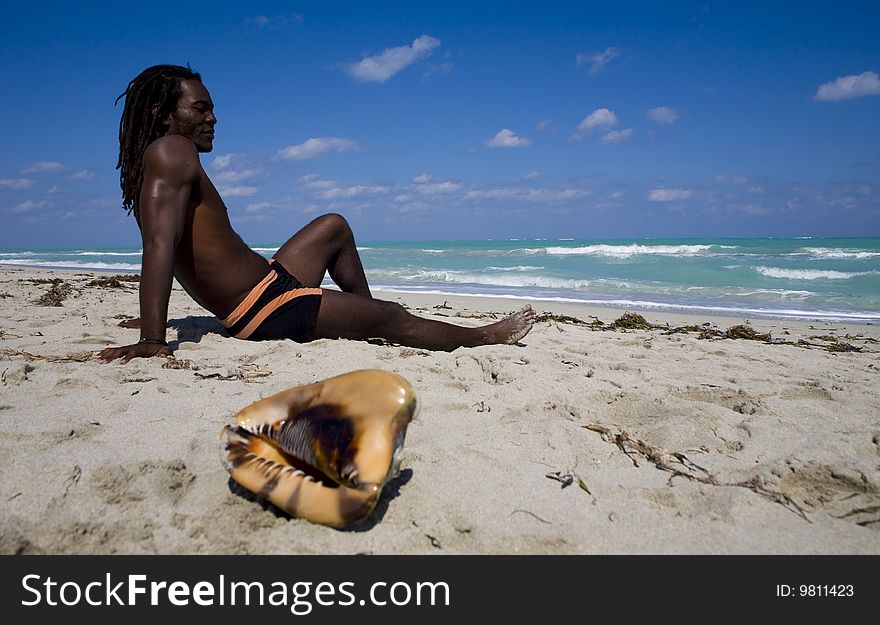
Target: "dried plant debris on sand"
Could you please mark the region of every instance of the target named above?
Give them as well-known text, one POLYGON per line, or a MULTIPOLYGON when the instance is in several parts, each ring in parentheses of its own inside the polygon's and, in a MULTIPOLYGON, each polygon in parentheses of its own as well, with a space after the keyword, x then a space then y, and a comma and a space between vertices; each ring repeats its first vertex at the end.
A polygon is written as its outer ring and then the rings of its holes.
POLYGON ((642 316, 636 313, 626 312, 612 323, 610 327, 613 329, 654 329, 656 326, 650 323, 642 316))
POLYGON ((671 474, 667 484, 671 487, 673 478, 680 477, 707 485, 723 487, 738 487, 745 488, 780 505, 797 514, 806 521, 810 522, 803 509, 787 494, 767 489, 759 476, 736 482, 721 481, 706 469, 694 463, 682 453, 663 450, 652 446, 641 440, 632 438, 626 431, 613 432, 601 424, 591 423, 581 427, 599 433, 602 439, 617 446, 633 463, 634 467, 640 467, 636 458, 641 458, 653 464, 658 469, 671 474))
POLYGON ((741 339, 761 341, 769 341, 771 337, 770 333, 758 333, 751 327, 747 325, 741 324, 739 325, 731 326, 725 333, 726 338, 733 339, 741 339))
POLYGON ((161 367, 165 369, 182 369, 193 370, 198 369, 189 359, 179 359, 174 356, 167 356, 166 361, 161 367))
POLYGON ((139 283, 140 279, 140 275, 125 275, 121 274, 107 277, 103 277, 92 280, 86 284, 87 287, 96 287, 110 289, 124 289, 133 288, 133 286, 125 283, 139 283))
POLYGON ((54 355, 45 355, 33 354, 29 352, 16 350, 9 348, 3 348, 0 352, 9 357, 19 356, 25 358, 29 361, 33 361, 44 360, 48 362, 85 362, 91 360, 94 354, 88 351, 82 352, 78 352, 64 356, 54 355))
POLYGON ((604 326, 603 322, 594 316, 592 321, 585 321, 576 317, 566 315, 550 313, 543 313, 537 316, 536 323, 551 321, 554 321, 560 323, 566 323, 574 325, 585 325, 600 328, 604 326))
POLYGON ((62 302, 72 293, 73 289, 69 283, 59 278, 55 278, 48 282, 51 286, 50 290, 33 302, 40 306, 51 306, 58 307, 62 306, 62 302))

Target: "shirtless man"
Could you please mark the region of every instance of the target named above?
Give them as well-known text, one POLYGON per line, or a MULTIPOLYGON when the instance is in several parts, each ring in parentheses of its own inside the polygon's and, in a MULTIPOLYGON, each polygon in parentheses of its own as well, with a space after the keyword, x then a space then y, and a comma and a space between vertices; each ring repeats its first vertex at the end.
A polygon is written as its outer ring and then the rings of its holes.
POLYGON ((269 262, 249 248, 233 230, 223 201, 201 165, 199 154, 212 152, 216 120, 213 103, 198 74, 185 67, 162 65, 148 68, 128 84, 120 127, 120 174, 124 207, 134 211, 143 241, 139 323, 128 325, 140 328, 141 341, 127 346, 106 348, 98 354, 102 362, 173 354, 165 339, 169 297, 174 277, 194 300, 219 318, 233 336, 253 340, 288 338, 303 342, 319 338, 384 339, 404 345, 437 350, 516 342, 530 331, 536 316, 530 305, 499 322, 479 327, 463 327, 410 315, 400 304, 372 298, 349 224, 340 215, 330 214, 315 219, 287 241, 269 262), (342 291, 319 289, 326 271, 342 291))

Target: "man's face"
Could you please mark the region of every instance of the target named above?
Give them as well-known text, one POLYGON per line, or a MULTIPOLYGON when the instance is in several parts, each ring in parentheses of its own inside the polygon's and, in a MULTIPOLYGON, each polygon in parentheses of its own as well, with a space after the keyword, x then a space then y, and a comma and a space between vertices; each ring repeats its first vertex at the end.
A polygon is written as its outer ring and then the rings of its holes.
POLYGON ((200 153, 212 152, 214 136, 214 126, 217 120, 213 112, 214 106, 209 93, 201 82, 194 80, 180 80, 181 95, 178 101, 176 110, 168 115, 164 121, 168 127, 167 134, 175 134, 189 138, 195 145, 200 153))

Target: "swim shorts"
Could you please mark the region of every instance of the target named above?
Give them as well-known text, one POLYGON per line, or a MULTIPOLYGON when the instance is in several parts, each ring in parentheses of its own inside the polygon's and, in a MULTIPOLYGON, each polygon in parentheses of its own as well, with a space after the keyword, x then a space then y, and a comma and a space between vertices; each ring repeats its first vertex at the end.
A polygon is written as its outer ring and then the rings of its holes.
POLYGON ((257 341, 279 339, 291 339, 298 342, 308 342, 314 340, 318 312, 320 308, 322 289, 305 287, 280 264, 274 258, 269 261, 272 269, 266 277, 250 291, 244 299, 228 317, 220 321, 230 334, 237 338, 257 341))

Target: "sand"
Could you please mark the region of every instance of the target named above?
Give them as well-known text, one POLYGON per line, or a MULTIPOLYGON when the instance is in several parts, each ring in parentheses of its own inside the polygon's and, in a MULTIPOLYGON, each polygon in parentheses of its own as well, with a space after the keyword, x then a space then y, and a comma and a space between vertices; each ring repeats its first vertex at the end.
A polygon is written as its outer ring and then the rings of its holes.
MULTIPOLYGON (((226 337, 219 323, 175 285, 171 298, 169 333, 177 360, 139 359, 127 364, 100 364, 94 355, 101 348, 135 341, 138 332, 117 327, 120 318, 137 315, 137 284, 88 285, 110 274, 93 274, 0 267, 0 553, 255 554, 860 554, 880 551, 880 326, 642 313, 654 329, 608 328, 625 310, 533 301, 537 312, 548 314, 520 344, 461 349, 449 353, 347 340, 245 342, 226 337), (219 431, 243 406, 281 390, 360 368, 383 368, 408 378, 420 397, 421 411, 408 430, 401 475, 388 486, 370 522, 344 532, 291 518, 244 495, 220 464, 219 431), (779 343, 723 337, 728 327, 745 323, 779 343), (66 282, 55 289, 60 306, 37 305, 57 277, 66 282), (669 332, 690 323, 708 331, 669 332)), ((522 305, 514 300, 383 293, 377 296, 402 302, 416 314, 468 325, 486 323, 522 305)))

